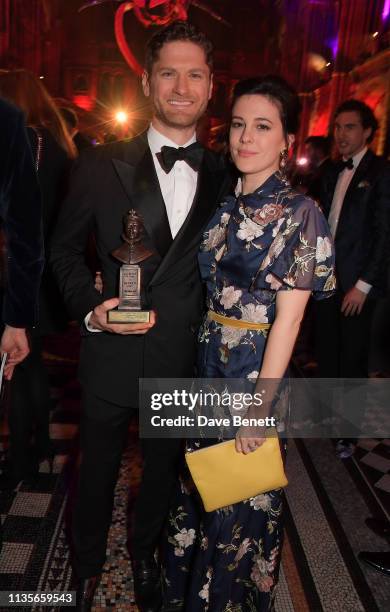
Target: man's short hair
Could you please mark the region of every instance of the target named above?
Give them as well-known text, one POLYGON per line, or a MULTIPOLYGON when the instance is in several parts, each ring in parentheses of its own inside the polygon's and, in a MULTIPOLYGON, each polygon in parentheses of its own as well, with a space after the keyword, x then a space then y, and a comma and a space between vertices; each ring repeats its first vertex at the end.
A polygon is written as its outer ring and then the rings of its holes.
POLYGON ((375 133, 378 128, 378 122, 371 108, 363 102, 359 100, 353 99, 349 99, 340 104, 337 108, 334 115, 334 121, 337 117, 337 116, 344 112, 355 112, 359 114, 361 123, 364 129, 371 128, 371 133, 366 142, 369 143, 373 140, 375 133))
POLYGON ((310 145, 316 150, 321 151, 324 157, 328 157, 330 153, 330 142, 327 136, 321 136, 313 135, 305 138, 305 144, 310 145))
POLYGON ((184 41, 191 42, 202 48, 205 54, 206 61, 211 73, 213 69, 213 45, 203 32, 194 25, 186 21, 177 20, 172 23, 163 29, 155 33, 149 40, 146 45, 145 64, 146 71, 150 74, 154 63, 158 60, 160 51, 164 44, 177 41, 184 41))

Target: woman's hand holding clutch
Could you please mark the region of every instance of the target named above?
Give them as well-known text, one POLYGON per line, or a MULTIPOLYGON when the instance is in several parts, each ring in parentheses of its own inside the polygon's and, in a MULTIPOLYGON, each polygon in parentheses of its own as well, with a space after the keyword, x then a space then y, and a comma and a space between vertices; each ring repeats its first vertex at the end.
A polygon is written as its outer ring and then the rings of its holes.
POLYGON ((263 444, 266 438, 267 421, 266 417, 269 416, 271 408, 271 401, 263 402, 259 405, 252 403, 244 417, 241 425, 236 434, 235 448, 237 452, 241 452, 245 455, 254 451, 263 444))
POLYGON ((242 425, 236 434, 235 447, 237 452, 241 452, 244 454, 248 454, 254 451, 264 443, 266 439, 265 434, 265 427, 258 427, 248 426, 242 425))

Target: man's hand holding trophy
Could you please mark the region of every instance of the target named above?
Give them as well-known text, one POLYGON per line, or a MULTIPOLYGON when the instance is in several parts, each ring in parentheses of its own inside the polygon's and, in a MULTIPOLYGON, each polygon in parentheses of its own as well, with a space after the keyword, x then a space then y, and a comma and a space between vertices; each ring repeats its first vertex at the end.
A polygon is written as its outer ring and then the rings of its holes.
POLYGON ((88 324, 100 330, 124 335, 137 334, 145 334, 155 323, 156 319, 154 311, 142 310, 141 301, 141 269, 138 264, 151 256, 154 252, 142 245, 143 226, 142 219, 135 210, 130 209, 124 219, 124 231, 122 235, 123 244, 112 252, 113 257, 121 262, 119 286, 119 297, 106 300, 94 309, 88 324))

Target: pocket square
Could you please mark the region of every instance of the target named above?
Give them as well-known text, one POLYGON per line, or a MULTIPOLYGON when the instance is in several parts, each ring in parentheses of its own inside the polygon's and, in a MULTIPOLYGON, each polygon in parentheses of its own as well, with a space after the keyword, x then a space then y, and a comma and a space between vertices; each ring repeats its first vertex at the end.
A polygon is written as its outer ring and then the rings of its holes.
POLYGON ((357 186, 357 188, 365 188, 370 186, 370 183, 368 181, 364 180, 360 182, 357 186))

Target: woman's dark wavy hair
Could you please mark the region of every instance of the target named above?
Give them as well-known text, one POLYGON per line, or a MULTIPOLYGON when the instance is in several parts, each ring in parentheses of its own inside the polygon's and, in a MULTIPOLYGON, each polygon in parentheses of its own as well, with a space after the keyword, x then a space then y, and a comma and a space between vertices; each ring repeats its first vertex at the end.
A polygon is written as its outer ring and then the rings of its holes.
POLYGON ((246 79, 238 82, 233 91, 232 108, 240 96, 247 95, 262 95, 266 97, 278 107, 285 137, 288 134, 296 134, 299 127, 299 119, 301 108, 299 97, 295 90, 282 77, 275 75, 267 75, 265 76, 246 79))
POLYGON ((158 60, 160 51, 164 44, 171 42, 182 41, 191 42, 199 46, 204 51, 207 65, 212 73, 213 69, 213 45, 203 32, 194 25, 186 21, 177 20, 154 34, 147 43, 145 57, 145 69, 150 75, 154 63, 158 60))

